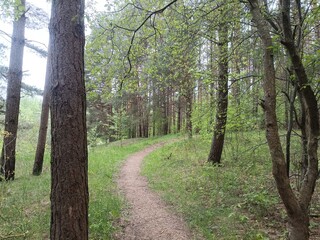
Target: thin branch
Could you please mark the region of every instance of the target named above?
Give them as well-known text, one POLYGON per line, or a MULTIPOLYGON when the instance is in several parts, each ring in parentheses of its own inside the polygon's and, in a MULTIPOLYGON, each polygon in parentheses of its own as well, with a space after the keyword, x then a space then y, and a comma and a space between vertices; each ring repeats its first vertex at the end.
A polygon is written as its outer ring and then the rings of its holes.
MULTIPOLYGON (((129 49, 128 49, 126 57, 129 65, 129 68, 127 73, 124 77, 125 80, 129 75, 132 69, 132 65, 130 57, 132 47, 137 33, 145 24, 151 17, 157 14, 161 14, 162 13, 168 8, 176 2, 179 0, 174 0, 162 8, 158 10, 151 12, 142 22, 137 28, 133 30, 133 33, 131 39, 129 49)), ((123 79, 120 84, 120 90, 122 89, 123 81, 123 79)), ((132 30, 127 29, 129 30, 127 31, 132 31, 132 30)), ((126 29, 124 28, 122 27, 122 29, 126 29)))
MULTIPOLYGON (((25 46, 39 53, 42 57, 46 57, 47 55, 47 51, 40 48, 32 44, 32 42, 37 43, 44 46, 46 48, 48 47, 45 44, 38 41, 32 40, 24 39, 25 43, 25 46)), ((4 31, 0 29, 0 33, 3 34, 9 38, 12 39, 12 36, 4 31)), ((5 39, 9 42, 11 42, 12 41, 5 39)))
MULTIPOLYGON (((0 29, 0 33, 6 36, 11 39, 12 39, 11 35, 0 29)), ((11 41, 4 37, 3 37, 6 41, 11 42, 11 41)))
POLYGON ((129 6, 132 6, 142 11, 150 12, 150 11, 138 6, 137 6, 133 3, 129 3, 127 4, 123 7, 120 9, 119 10, 106 12, 107 13, 111 14, 118 13, 124 10, 129 6))

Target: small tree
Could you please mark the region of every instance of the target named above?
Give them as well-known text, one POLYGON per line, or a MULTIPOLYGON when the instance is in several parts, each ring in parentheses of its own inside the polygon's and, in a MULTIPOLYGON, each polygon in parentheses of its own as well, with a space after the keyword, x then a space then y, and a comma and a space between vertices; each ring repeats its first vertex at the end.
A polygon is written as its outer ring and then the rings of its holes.
POLYGON ((218 31, 219 39, 219 60, 218 67, 219 71, 218 84, 217 103, 216 118, 213 137, 212 140, 211 149, 209 154, 208 161, 216 164, 220 163, 224 142, 227 121, 228 99, 228 25, 225 23, 221 23, 218 31))

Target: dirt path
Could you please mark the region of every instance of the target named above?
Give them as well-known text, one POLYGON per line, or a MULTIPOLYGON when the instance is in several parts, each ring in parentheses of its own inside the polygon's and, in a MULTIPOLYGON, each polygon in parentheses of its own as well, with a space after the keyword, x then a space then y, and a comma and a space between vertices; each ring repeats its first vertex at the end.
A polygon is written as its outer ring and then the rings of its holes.
POLYGON ((147 180, 140 175, 140 168, 143 158, 157 148, 161 147, 161 143, 147 148, 130 156, 126 161, 122 168, 118 182, 118 186, 124 194, 130 206, 128 219, 122 219, 123 231, 115 238, 123 240, 181 240, 194 239, 183 220, 171 212, 161 200, 158 195, 149 190, 147 180))

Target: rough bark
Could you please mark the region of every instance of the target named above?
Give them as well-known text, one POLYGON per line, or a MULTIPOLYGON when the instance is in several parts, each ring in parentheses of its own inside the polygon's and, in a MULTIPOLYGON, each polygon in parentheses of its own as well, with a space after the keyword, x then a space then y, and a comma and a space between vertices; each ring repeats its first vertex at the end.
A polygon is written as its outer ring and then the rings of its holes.
POLYGON ((88 239, 88 165, 86 126, 86 116, 84 72, 84 44, 85 40, 84 31, 84 0, 64 1, 55 1, 52 2, 52 8, 50 24, 50 39, 52 46, 51 56, 52 82, 50 107, 51 119, 52 150, 51 153, 51 176, 52 180, 51 189, 51 218, 50 239, 79 239, 84 240, 88 239))
POLYGON ((221 24, 219 28, 219 61, 218 65, 219 69, 218 89, 217 98, 217 102, 216 117, 213 137, 212 140, 210 152, 208 157, 208 161, 215 164, 219 164, 221 161, 221 157, 224 144, 225 133, 227 120, 228 98, 228 37, 228 30, 226 24, 221 24))
POLYGON ((33 167, 33 175, 37 176, 41 174, 42 172, 44 157, 48 125, 49 113, 50 91, 50 86, 51 68, 50 70, 51 65, 49 61, 50 59, 50 42, 49 45, 46 72, 45 83, 43 97, 41 114, 40 119, 40 126, 39 130, 37 147, 36 151, 34 164, 33 167))
MULTIPOLYGON (((16 142, 18 127, 19 114, 20 98, 22 75, 23 56, 25 41, 25 26, 26 18, 24 13, 19 13, 20 17, 13 22, 13 30, 11 46, 9 69, 8 76, 7 93, 6 102, 5 125, 5 133, 1 157, 1 164, 2 172, 4 172, 5 178, 7 180, 14 180, 15 174, 16 150, 16 142)), ((21 0, 20 6, 25 7, 25 0, 21 0)), ((16 11, 19 11, 20 8, 16 7, 16 11)))

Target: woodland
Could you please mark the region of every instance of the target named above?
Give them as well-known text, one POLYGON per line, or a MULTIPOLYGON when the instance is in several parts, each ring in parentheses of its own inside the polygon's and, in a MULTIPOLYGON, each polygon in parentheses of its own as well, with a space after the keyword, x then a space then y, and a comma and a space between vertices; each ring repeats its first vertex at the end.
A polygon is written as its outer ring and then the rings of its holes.
MULTIPOLYGON (((0 77, 6 89, 1 110, 3 139, 2 143, 0 189, 0 239, 116 239, 121 216, 127 204, 114 184, 122 162, 130 154, 159 142, 167 144, 147 156, 143 164, 142 174, 148 179, 151 189, 159 194, 173 209, 181 214, 192 231, 199 233, 200 239, 288 239, 293 240, 320 239, 320 203, 318 145, 319 138, 320 58, 320 3, 313 0, 235 0, 221 1, 189 0, 158 1, 135 0, 105 1, 104 9, 97 9, 95 1, 76 0, 71 3, 57 0, 52 0, 50 22, 45 24, 50 33, 48 48, 44 49, 25 40, 24 32, 29 20, 47 22, 50 17, 24 0, 1 0, 1 17, 13 23, 12 36, 0 29, 0 35, 11 36, 10 63, 6 65, 0 55, 0 77), (23 52, 28 46, 47 60, 45 86, 43 91, 23 83, 23 52)), ((0 52, 2 56, 6 46, 0 42, 0 52)))

